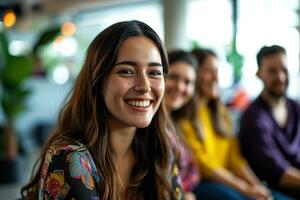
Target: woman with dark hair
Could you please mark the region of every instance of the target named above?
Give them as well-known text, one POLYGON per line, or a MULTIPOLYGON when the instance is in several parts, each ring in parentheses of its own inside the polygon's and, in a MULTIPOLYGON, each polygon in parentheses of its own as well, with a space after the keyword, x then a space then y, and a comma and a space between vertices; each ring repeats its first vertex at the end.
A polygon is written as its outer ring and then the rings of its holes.
POLYGON ((48 140, 42 150, 40 159, 40 163, 35 175, 27 185, 22 188, 22 198, 27 199, 90 199, 113 200, 134 199, 149 200, 158 199, 162 200, 171 199, 179 199, 180 189, 171 184, 171 180, 176 180, 172 173, 171 167, 174 157, 166 131, 168 125, 164 107, 161 104, 165 86, 164 77, 167 73, 168 61, 161 41, 156 33, 147 25, 138 21, 127 21, 114 24, 104 30, 93 40, 88 49, 85 62, 68 100, 61 112, 56 130, 48 140))
POLYGON ((202 180, 195 190, 196 194, 206 200, 236 200, 255 199, 268 200, 273 199, 271 192, 262 184, 254 174, 240 153, 237 141, 233 133, 231 119, 227 110, 220 100, 218 91, 217 56, 213 51, 205 49, 197 49, 192 51, 198 62, 199 68, 197 78, 198 96, 196 114, 201 131, 196 131, 190 120, 182 120, 180 124, 185 140, 187 144, 193 152, 201 170, 202 180))
MULTIPOLYGON (((179 167, 179 176, 181 181, 181 185, 184 192, 184 200, 192 200, 201 199, 200 197, 196 197, 193 191, 198 185, 200 181, 200 174, 199 169, 195 161, 186 145, 179 126, 178 126, 180 119, 186 119, 190 120, 195 119, 194 96, 195 92, 196 78, 196 74, 198 65, 196 60, 194 56, 190 53, 182 50, 176 50, 168 52, 169 64, 169 69, 166 81, 165 98, 164 96, 165 103, 167 110, 170 115, 175 127, 176 134, 170 134, 177 137, 177 144, 179 148, 180 152, 179 167)), ((196 126, 197 128, 197 122, 195 121, 196 126)))

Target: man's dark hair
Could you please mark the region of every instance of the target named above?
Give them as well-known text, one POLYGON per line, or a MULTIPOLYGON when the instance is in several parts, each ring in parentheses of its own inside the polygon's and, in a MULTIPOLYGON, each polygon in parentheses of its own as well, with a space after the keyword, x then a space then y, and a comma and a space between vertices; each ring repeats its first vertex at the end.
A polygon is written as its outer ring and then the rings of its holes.
POLYGON ((275 54, 280 53, 286 54, 286 52, 285 48, 282 47, 278 45, 273 45, 271 46, 263 46, 260 50, 257 55, 257 63, 259 70, 261 67, 262 60, 264 57, 268 57, 275 54))

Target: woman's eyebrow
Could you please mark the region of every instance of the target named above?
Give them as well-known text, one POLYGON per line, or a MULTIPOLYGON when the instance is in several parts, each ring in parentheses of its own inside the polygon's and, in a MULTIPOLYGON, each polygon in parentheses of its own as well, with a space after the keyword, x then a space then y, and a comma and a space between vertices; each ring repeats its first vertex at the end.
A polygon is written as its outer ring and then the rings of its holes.
POLYGON ((114 64, 117 65, 127 65, 135 66, 139 65, 135 62, 131 61, 121 61, 121 62, 114 64))
POLYGON ((158 67, 162 67, 162 64, 160 63, 155 62, 151 62, 147 65, 149 66, 158 67))
MULTIPOLYGON (((137 63, 133 61, 122 61, 115 64, 116 65, 127 65, 134 66, 138 66, 138 63, 137 63)), ((162 67, 162 64, 157 62, 152 62, 148 63, 148 66, 155 67, 159 66, 157 67, 162 67)))

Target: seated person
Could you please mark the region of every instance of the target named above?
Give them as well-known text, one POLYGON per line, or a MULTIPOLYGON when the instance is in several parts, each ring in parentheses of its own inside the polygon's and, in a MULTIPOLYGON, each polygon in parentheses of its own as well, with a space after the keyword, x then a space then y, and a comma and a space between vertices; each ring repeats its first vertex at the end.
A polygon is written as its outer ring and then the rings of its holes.
POLYGON ((162 42, 152 28, 140 21, 126 21, 113 24, 97 35, 88 48, 86 59, 72 91, 66 103, 61 112, 56 129, 47 141, 42 150, 38 167, 29 183, 22 188, 22 199, 38 199, 123 200, 155 200, 181 200, 181 191, 176 181, 178 177, 171 172, 174 161, 167 129, 168 123, 165 107, 161 104, 165 88, 165 80, 164 76, 167 72, 168 62, 162 42))
POLYGON ((287 199, 278 194, 273 193, 266 187, 262 183, 254 174, 244 158, 241 156, 237 140, 234 136, 232 129, 232 122, 227 109, 220 100, 218 91, 217 58, 216 54, 210 50, 198 49, 192 51, 197 59, 199 68, 197 78, 198 94, 196 114, 196 118, 200 127, 200 136, 195 130, 190 120, 181 120, 180 125, 184 138, 184 140, 193 152, 201 171, 202 181, 194 191, 197 195, 206 200, 232 200, 259 199, 263 200, 278 199, 287 199))
POLYGON ((286 59, 286 52, 284 48, 276 45, 268 47, 263 47, 257 55, 258 70, 257 73, 258 78, 262 80, 264 87, 262 92, 246 110, 241 119, 239 136, 242 152, 248 161, 254 171, 260 179, 266 181, 270 187, 281 191, 300 200, 300 105, 286 96, 286 92, 289 80, 286 59))
POLYGON ((179 50, 175 50, 168 53, 169 62, 169 66, 168 75, 166 79, 166 83, 165 94, 164 98, 166 107, 169 114, 174 124, 177 138, 176 142, 177 142, 180 152, 179 167, 180 169, 179 176, 181 180, 182 189, 184 190, 184 200, 190 200, 203 199, 200 197, 196 197, 193 191, 198 185, 200 181, 200 176, 199 169, 195 162, 191 156, 191 153, 182 139, 182 136, 180 128, 178 125, 178 120, 185 118, 191 118, 195 113, 193 98, 195 92, 196 70, 198 66, 197 62, 194 56, 186 51, 179 50))

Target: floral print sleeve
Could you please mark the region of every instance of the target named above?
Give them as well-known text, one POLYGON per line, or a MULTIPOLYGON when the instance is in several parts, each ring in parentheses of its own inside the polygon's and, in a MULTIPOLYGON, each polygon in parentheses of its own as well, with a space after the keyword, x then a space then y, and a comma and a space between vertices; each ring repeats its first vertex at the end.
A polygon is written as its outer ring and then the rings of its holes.
POLYGON ((86 148, 82 145, 58 145, 52 145, 47 152, 43 165, 39 191, 39 200, 58 200, 67 199, 78 200, 76 199, 85 200, 99 200, 99 194, 97 189, 97 185, 99 181, 99 178, 97 174, 96 168, 91 156, 86 148))
POLYGON ((174 200, 183 200, 183 199, 182 182, 179 175, 179 170, 177 164, 178 163, 174 163, 172 167, 171 176, 172 177, 171 181, 173 192, 173 198, 170 199, 174 200))

